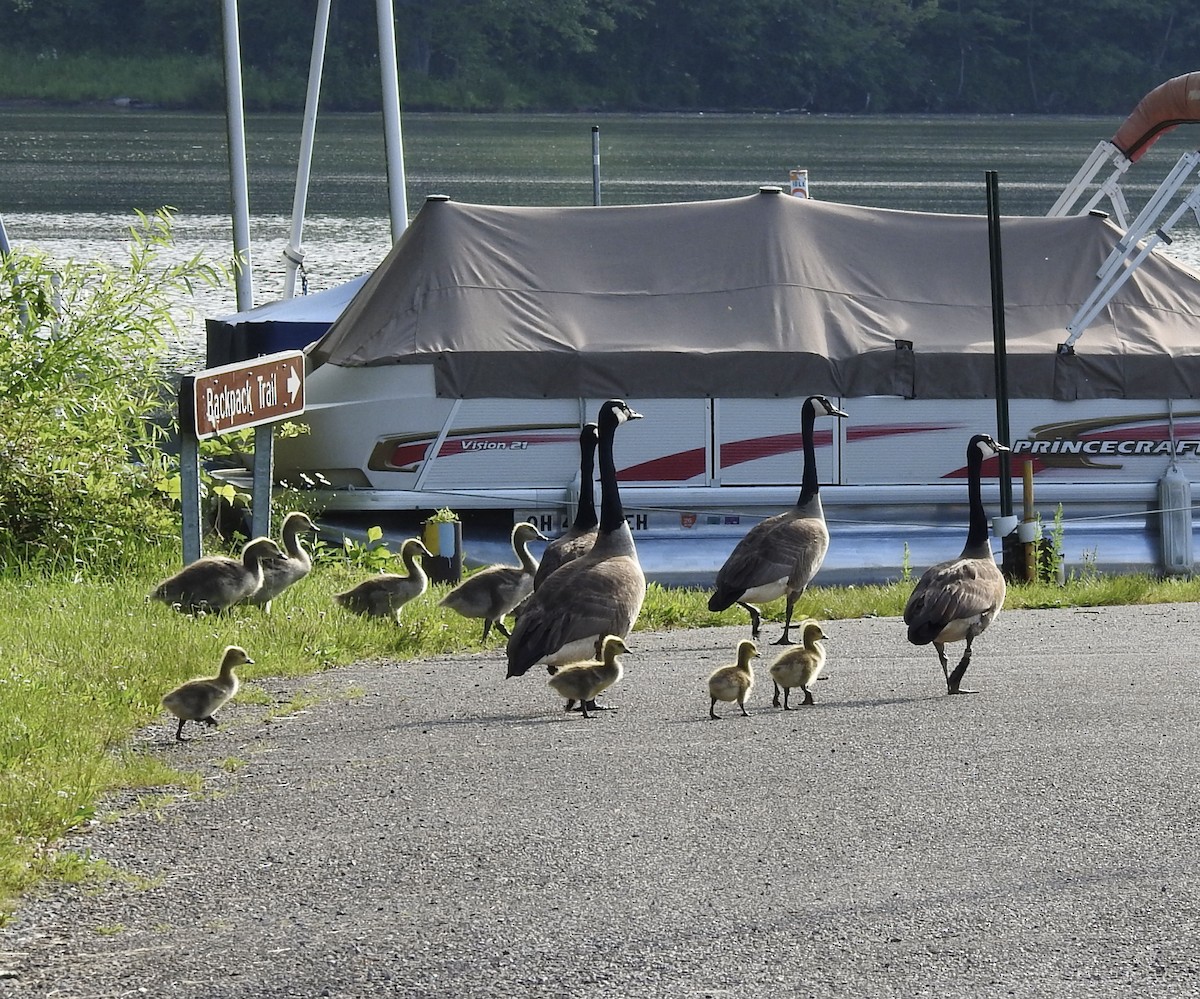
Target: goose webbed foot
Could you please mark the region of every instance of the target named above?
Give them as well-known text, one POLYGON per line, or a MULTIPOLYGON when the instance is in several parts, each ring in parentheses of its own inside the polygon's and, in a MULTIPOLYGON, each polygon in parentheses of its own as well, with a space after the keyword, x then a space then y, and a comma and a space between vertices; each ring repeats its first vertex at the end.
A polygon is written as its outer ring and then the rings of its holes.
POLYGON ((778 640, 772 643, 773 645, 784 646, 792 646, 796 644, 789 636, 788 629, 785 630, 778 640))
MULTIPOLYGON (((774 690, 772 702, 772 707, 780 707, 780 689, 777 683, 773 682, 773 686, 774 690)), ((787 693, 785 689, 785 695, 784 704, 785 710, 791 710, 786 707, 786 701, 787 693)))
POLYGON ((573 698, 566 701, 564 709, 565 712, 569 712, 581 710, 576 706, 576 702, 573 698))
POLYGON ((600 704, 593 700, 589 700, 587 704, 588 709, 592 711, 614 711, 619 709, 616 705, 608 704, 600 704))
POLYGON ((741 715, 744 717, 750 717, 749 713, 746 710, 744 705, 739 701, 739 707, 741 710, 741 715))
POLYGON ((721 720, 721 716, 716 714, 715 709, 716 700, 714 697, 710 705, 710 711, 709 715, 710 719, 715 720, 721 720))
POLYGON ((503 622, 502 620, 496 620, 494 623, 495 628, 506 638, 511 638, 511 632, 503 622))
POLYGON ((804 705, 815 705, 815 700, 810 690, 806 687, 803 688, 805 695, 803 702, 804 705))

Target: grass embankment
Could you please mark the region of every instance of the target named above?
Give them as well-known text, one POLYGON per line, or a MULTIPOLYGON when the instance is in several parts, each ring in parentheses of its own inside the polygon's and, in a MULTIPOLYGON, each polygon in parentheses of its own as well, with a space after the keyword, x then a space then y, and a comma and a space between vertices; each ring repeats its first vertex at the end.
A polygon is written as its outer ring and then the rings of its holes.
MULTIPOLYGON (((224 645, 243 644, 256 662, 244 669, 239 704, 261 705, 264 718, 283 710, 254 681, 256 677, 303 677, 352 662, 421 657, 477 646, 481 626, 435 606, 446 587, 435 587, 405 609, 401 627, 348 615, 332 603, 332 594, 364 576, 363 568, 334 563, 318 565, 310 577, 277 600, 271 616, 247 606, 220 618, 190 619, 144 597, 162 573, 110 583, 24 576, 0 578, 0 749, 0 765, 6 778, 0 788, 0 922, 22 892, 45 877, 79 878, 90 870, 85 858, 55 847, 66 834, 95 820, 104 795, 120 789, 176 788, 182 793, 199 793, 199 777, 180 770, 169 742, 175 724, 159 706, 160 695, 188 677, 215 672, 224 645), (162 724, 162 738, 140 744, 130 736, 156 720, 162 724)), ((1060 586, 1013 586, 1007 608, 1170 602, 1200 598, 1200 582, 1095 575, 1060 586)), ((900 615, 912 583, 903 581, 892 585, 813 589, 798 603, 797 614, 827 619, 900 615)), ((706 610, 707 592, 651 587, 638 629, 655 629, 746 624, 746 615, 737 608, 715 615, 706 610)), ((768 608, 776 629, 782 605, 768 608)))

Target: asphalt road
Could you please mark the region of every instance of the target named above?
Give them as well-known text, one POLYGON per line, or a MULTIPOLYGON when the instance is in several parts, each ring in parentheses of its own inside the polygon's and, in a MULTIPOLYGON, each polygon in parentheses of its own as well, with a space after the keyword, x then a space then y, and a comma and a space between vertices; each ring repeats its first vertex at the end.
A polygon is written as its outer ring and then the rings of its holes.
POLYGON ((59 886, 30 897, 0 938, 0 995, 63 997, 683 997, 1200 997, 1200 730, 1196 649, 1200 607, 1192 605, 1005 613, 979 642, 968 682, 979 694, 948 698, 933 649, 910 647, 896 618, 829 622, 829 681, 817 684, 817 705, 787 713, 770 707, 770 680, 761 664, 747 720, 727 705, 723 721, 710 722, 704 681, 748 628, 633 635, 624 681, 608 697, 619 709, 590 720, 563 713, 540 671, 506 682, 500 645, 485 653, 341 669, 305 682, 260 681, 282 701, 304 686, 329 694, 306 711, 264 723, 265 708, 241 703, 226 711, 223 728, 176 748, 169 718, 142 736, 154 751, 204 770, 206 793, 106 822, 78 843, 136 878, 95 893, 59 886))

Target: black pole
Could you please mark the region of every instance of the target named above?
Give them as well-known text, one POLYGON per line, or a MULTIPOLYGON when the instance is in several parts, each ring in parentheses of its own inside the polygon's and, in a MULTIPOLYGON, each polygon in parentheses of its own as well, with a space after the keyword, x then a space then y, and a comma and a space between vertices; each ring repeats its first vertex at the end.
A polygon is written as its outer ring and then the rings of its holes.
MULTIPOLYGON (((997 411, 997 435, 1001 444, 1010 445, 1009 403, 1007 373, 1006 339, 1004 311, 1003 272, 1001 245, 999 202, 996 171, 986 171, 988 227, 993 326, 996 407, 997 411)), ((999 455, 1000 473, 1000 515, 1006 517, 1012 515, 1012 484, 1009 454, 1005 452, 999 455)))
POLYGON ((598 207, 601 203, 600 170, 599 126, 593 124, 591 128, 592 136, 592 161, 593 183, 593 205, 598 207))

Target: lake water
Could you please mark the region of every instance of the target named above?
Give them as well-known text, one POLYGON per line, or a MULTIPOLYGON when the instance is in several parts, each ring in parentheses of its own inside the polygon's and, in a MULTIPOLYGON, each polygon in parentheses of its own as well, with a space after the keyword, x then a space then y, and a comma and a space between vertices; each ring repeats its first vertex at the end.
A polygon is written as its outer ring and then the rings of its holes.
MULTIPOLYGON (((409 217, 430 194, 446 194, 458 201, 523 205, 590 205, 592 201, 592 125, 599 126, 603 204, 624 205, 731 197, 753 193, 761 184, 787 185, 790 168, 808 169, 811 192, 818 199, 888 208, 982 214, 986 211, 985 172, 996 169, 1004 214, 1044 214, 1099 140, 1110 137, 1121 121, 1107 118, 810 116, 802 115, 475 115, 413 114, 403 119, 409 217)), ((13 246, 39 246, 58 258, 123 260, 133 213, 170 205, 177 210, 175 236, 180 259, 202 251, 212 262, 229 260, 232 246, 224 116, 113 110, 0 109, 0 210, 13 246)), ((309 291, 327 289, 375 267, 391 245, 381 116, 328 115, 318 121, 304 240, 309 291)), ((246 119, 255 305, 281 297, 301 127, 300 116, 260 115, 246 119)), ((1180 129, 1165 136, 1131 172, 1124 188, 1135 213, 1183 151, 1195 147, 1195 130, 1180 129)), ((236 310, 232 286, 180 303, 185 356, 203 357, 203 318, 236 310)), ((1167 253, 1200 269, 1200 231, 1189 213, 1167 253)))

